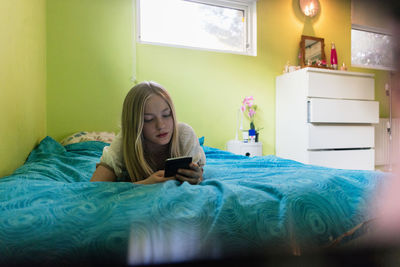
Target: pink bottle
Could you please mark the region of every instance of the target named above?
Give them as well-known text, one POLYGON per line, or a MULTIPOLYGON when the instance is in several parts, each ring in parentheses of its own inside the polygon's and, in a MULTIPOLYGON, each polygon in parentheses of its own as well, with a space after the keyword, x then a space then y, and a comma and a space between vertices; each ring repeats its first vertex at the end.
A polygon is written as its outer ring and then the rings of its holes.
POLYGON ((336 51, 335 45, 332 41, 331 52, 331 56, 330 61, 331 59, 331 65, 333 69, 337 70, 338 68, 337 52, 336 51))

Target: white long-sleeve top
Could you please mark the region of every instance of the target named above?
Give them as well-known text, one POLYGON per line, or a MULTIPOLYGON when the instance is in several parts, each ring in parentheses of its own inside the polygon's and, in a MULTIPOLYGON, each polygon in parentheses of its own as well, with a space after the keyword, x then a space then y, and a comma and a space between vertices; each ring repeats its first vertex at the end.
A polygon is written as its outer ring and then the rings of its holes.
MULTIPOLYGON (((196 163, 201 167, 205 166, 206 160, 205 155, 203 150, 200 145, 199 141, 192 127, 187 124, 179 122, 178 125, 179 145, 182 156, 192 156, 192 161, 196 163)), ((105 165, 113 170, 117 177, 121 177, 126 175, 126 170, 122 147, 122 136, 121 131, 114 139, 109 146, 104 147, 102 155, 100 159, 100 165, 105 165)))

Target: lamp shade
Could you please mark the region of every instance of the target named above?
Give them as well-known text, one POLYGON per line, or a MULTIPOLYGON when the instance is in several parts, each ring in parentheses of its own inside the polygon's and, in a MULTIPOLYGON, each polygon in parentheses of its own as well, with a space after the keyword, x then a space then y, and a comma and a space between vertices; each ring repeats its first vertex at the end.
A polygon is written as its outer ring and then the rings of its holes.
POLYGON ((307 16, 309 17, 313 17, 318 14, 320 8, 318 0, 299 0, 299 3, 301 11, 307 16))

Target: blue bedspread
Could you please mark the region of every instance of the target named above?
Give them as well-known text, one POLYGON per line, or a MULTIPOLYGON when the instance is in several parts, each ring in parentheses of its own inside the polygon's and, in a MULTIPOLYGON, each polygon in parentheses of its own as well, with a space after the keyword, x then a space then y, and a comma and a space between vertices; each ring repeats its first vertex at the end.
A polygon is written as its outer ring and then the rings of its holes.
POLYGON ((312 166, 272 156, 248 158, 205 146, 207 164, 204 169, 204 180, 199 186, 171 181, 153 185, 137 185, 129 183, 88 182, 106 144, 101 142, 87 142, 62 146, 48 136, 31 153, 25 164, 9 176, 0 179, 0 263, 51 262, 89 261, 96 259, 135 263, 183 260, 203 254, 217 256, 221 253, 249 249, 272 247, 289 251, 295 247, 302 249, 323 247, 348 230, 371 218, 368 208, 375 189, 385 177, 383 172, 342 170, 312 166))

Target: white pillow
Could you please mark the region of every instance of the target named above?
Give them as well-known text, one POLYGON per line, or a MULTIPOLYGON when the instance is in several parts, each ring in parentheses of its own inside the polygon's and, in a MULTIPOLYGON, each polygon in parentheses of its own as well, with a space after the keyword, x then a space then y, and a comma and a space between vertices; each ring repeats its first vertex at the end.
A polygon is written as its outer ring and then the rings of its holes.
POLYGON ((88 141, 99 141, 107 143, 111 143, 115 137, 115 133, 113 132, 91 132, 81 131, 83 132, 78 132, 67 137, 63 139, 60 143, 64 146, 70 144, 88 141))

